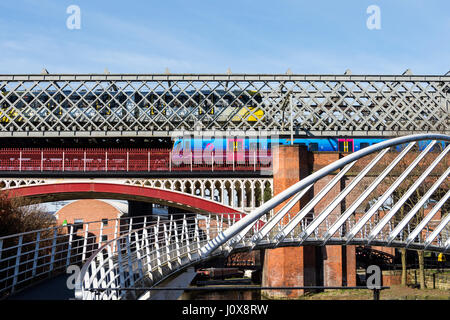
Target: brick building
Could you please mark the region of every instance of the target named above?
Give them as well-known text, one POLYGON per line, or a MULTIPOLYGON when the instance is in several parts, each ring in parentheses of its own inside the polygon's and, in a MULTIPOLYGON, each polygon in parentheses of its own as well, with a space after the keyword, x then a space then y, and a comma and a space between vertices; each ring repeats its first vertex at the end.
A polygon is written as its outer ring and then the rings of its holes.
POLYGON ((90 222, 94 222, 89 224, 88 230, 90 238, 95 238, 95 242, 99 241, 101 236, 101 241, 106 241, 111 240, 115 230, 115 224, 107 220, 110 220, 118 218, 128 214, 128 205, 120 202, 107 200, 87 199, 74 201, 66 205, 56 212, 55 216, 59 225, 66 223, 69 225, 74 224, 77 231, 77 235, 82 237, 86 229, 76 227, 77 223, 90 222), (103 228, 100 227, 103 221, 103 228))

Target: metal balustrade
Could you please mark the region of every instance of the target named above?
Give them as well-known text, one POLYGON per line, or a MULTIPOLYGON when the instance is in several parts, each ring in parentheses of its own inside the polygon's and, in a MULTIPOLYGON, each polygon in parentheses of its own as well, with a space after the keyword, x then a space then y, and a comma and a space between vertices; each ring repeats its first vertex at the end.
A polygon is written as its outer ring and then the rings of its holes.
MULTIPOLYGON (((218 255, 227 255, 236 250, 245 250, 305 245, 376 245, 442 252, 449 252, 450 240, 448 224, 450 217, 444 206, 450 193, 448 189, 448 159, 449 144, 442 150, 432 149, 437 140, 449 142, 450 137, 443 135, 418 135, 395 139, 375 145, 350 155, 316 172, 277 195, 245 217, 225 226, 221 222, 202 239, 194 232, 193 239, 188 236, 179 240, 176 234, 168 238, 166 228, 160 232, 164 237, 163 241, 156 237, 154 243, 144 241, 151 238, 145 233, 140 237, 135 231, 134 236, 138 241, 131 241, 131 233, 104 245, 83 268, 77 292, 78 299, 145 299, 151 297, 151 293, 138 288, 155 286, 169 275, 187 266, 218 255), (290 213, 300 198, 321 179, 329 176, 327 183, 295 214, 290 213), (418 220, 413 222, 412 217, 419 217, 418 212, 431 197, 439 186, 447 193, 441 194, 428 213, 423 212, 418 220), (428 184, 420 199, 416 199, 413 206, 404 207, 410 196, 428 177, 428 184), (351 177, 350 181, 330 199, 325 199, 341 180, 351 177), (416 142, 424 139, 433 141, 423 150, 414 149, 416 142), (126 244, 122 252, 114 253, 110 246, 121 241, 126 244), (259 220, 282 203, 286 203, 263 223, 259 220), (394 192, 401 190, 400 194, 387 207, 386 202, 394 192), (403 214, 394 219, 400 208, 403 208, 403 214), (402 145, 401 151, 391 147, 402 145), (136 244, 135 250, 130 249, 132 243, 136 244), (349 202, 339 208, 344 200, 349 202), (214 238, 211 231, 218 233, 214 238), (114 264, 114 259, 122 261, 114 264)), ((196 220, 193 227, 199 226, 196 220)))
MULTIPOLYGON (((148 298, 149 293, 138 289, 142 287, 156 285, 173 273, 177 272, 181 268, 191 264, 197 262, 200 256, 200 249, 209 241, 226 229, 241 219, 245 215, 239 214, 224 214, 222 215, 214 215, 187 217, 165 221, 158 219, 156 223, 140 229, 135 229, 128 233, 107 242, 85 263, 78 279, 78 286, 76 290, 76 298, 88 300, 101 299, 125 299, 148 298), (117 288, 136 288, 136 291, 121 291, 117 288), (98 294, 96 289, 101 289, 98 294)), ((252 232, 257 232, 262 225, 262 221, 252 228, 252 232)))
POLYGON ((44 149, 30 148, 24 149, 10 148, 8 149, 0 149, 0 172, 9 173, 13 172, 26 173, 56 173, 60 172, 71 173, 123 173, 178 172, 207 171, 214 172, 235 171, 258 172, 272 169, 272 158, 270 150, 261 154, 257 151, 233 151, 231 157, 223 152, 218 153, 214 151, 209 155, 203 155, 203 150, 198 151, 194 149, 188 153, 175 155, 171 149, 44 149))
MULTIPOLYGON (((119 252, 118 248, 123 247, 123 238, 128 242, 128 250, 139 248, 138 239, 142 236, 142 232, 152 234, 153 228, 157 228, 156 237, 151 240, 147 238, 142 239, 147 245, 153 245, 164 238, 161 248, 170 248, 163 244, 172 243, 178 231, 181 241, 190 242, 191 246, 197 246, 196 242, 190 239, 194 230, 199 236, 194 239, 206 241, 217 235, 224 227, 242 218, 243 214, 224 214, 219 217, 210 214, 174 220, 172 215, 155 215, 135 217, 126 217, 81 223, 76 223, 7 236, 0 237, 0 299, 8 296, 37 283, 65 272, 70 265, 77 265, 81 267, 84 263, 88 263, 93 255, 97 256, 99 251, 105 244, 110 243, 109 249, 113 254, 119 252), (192 220, 199 222, 193 230, 192 220), (177 226, 180 221, 183 222, 177 226)), ((177 249, 184 253, 186 249, 182 246, 177 249)), ((115 256, 115 263, 119 262, 115 256)), ((144 248, 142 243, 140 248, 144 248)))
POLYGON ((181 135, 199 130, 206 134, 258 132, 262 130, 268 134, 328 136, 378 136, 389 137, 418 133, 449 133, 449 89, 450 75, 273 75, 243 74, 230 75, 218 74, 162 74, 144 75, 118 74, 114 75, 82 74, 56 75, 0 75, 0 137, 137 137, 181 135))
POLYGON ((0 298, 4 297, 39 281, 65 272, 68 266, 74 264, 81 265, 104 243, 109 240, 114 239, 134 228, 141 228, 151 223, 156 216, 109 219, 82 223, 76 223, 23 233, 0 237, 0 298))

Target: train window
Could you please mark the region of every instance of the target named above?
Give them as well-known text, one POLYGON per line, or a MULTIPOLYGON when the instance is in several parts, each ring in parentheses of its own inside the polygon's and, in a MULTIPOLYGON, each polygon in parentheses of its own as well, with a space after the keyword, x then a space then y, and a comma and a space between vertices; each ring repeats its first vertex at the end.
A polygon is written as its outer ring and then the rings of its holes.
POLYGON ((242 151, 243 149, 243 141, 241 140, 236 140, 234 144, 234 150, 237 151, 242 151))
POLYGON ((229 139, 228 142, 228 146, 227 150, 228 149, 227 151, 231 151, 234 150, 234 141, 233 139, 229 139))
POLYGON ((309 151, 317 151, 319 150, 318 145, 318 143, 310 143, 309 146, 309 151))
POLYGON ((360 149, 363 149, 369 146, 370 144, 365 142, 361 142, 363 143, 360 143, 360 149))

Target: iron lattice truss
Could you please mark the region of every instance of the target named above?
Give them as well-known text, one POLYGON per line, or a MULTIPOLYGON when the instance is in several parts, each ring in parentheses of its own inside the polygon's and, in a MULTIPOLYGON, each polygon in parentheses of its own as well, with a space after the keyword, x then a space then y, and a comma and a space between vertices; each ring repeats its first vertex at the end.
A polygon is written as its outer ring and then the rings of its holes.
POLYGON ((421 76, 405 75, 383 76, 345 75, 196 75, 0 75, 0 136, 7 137, 114 137, 163 136, 190 134, 196 131, 216 135, 225 133, 248 134, 264 131, 271 134, 328 136, 333 135, 362 136, 394 136, 425 132, 450 133, 449 98, 450 76, 421 76))

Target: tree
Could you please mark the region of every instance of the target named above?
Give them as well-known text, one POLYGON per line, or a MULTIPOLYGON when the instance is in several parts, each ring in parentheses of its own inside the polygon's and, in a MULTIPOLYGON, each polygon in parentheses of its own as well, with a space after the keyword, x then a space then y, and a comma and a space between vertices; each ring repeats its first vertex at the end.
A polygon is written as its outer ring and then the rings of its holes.
POLYGON ((55 225, 55 220, 53 216, 45 212, 38 207, 29 202, 27 202, 19 198, 9 198, 6 192, 0 192, 0 237, 30 231, 47 228, 51 227, 55 225))
MULTIPOLYGON (((24 286, 32 280, 28 278, 25 270, 28 270, 30 263, 33 264, 33 259, 44 259, 51 245, 51 238, 53 235, 51 227, 55 226, 55 220, 53 216, 45 212, 35 205, 18 198, 11 199, 6 192, 0 192, 0 238, 2 238, 2 247, 0 265, 0 279, 1 285, 7 287, 12 285, 13 279, 9 276, 12 268, 18 268, 19 274, 17 280, 17 286, 24 286), (35 257, 36 239, 36 233, 28 231, 41 230, 40 235, 41 235, 39 255, 35 257), (18 244, 22 240, 21 255, 17 257, 18 249, 18 244), (13 236, 19 233, 26 233, 19 236, 13 236), (19 262, 18 266, 14 267, 17 262, 19 262)), ((0 299, 10 293, 7 289, 0 295, 0 299)), ((39 279, 47 275, 43 274, 35 278, 39 279)))

